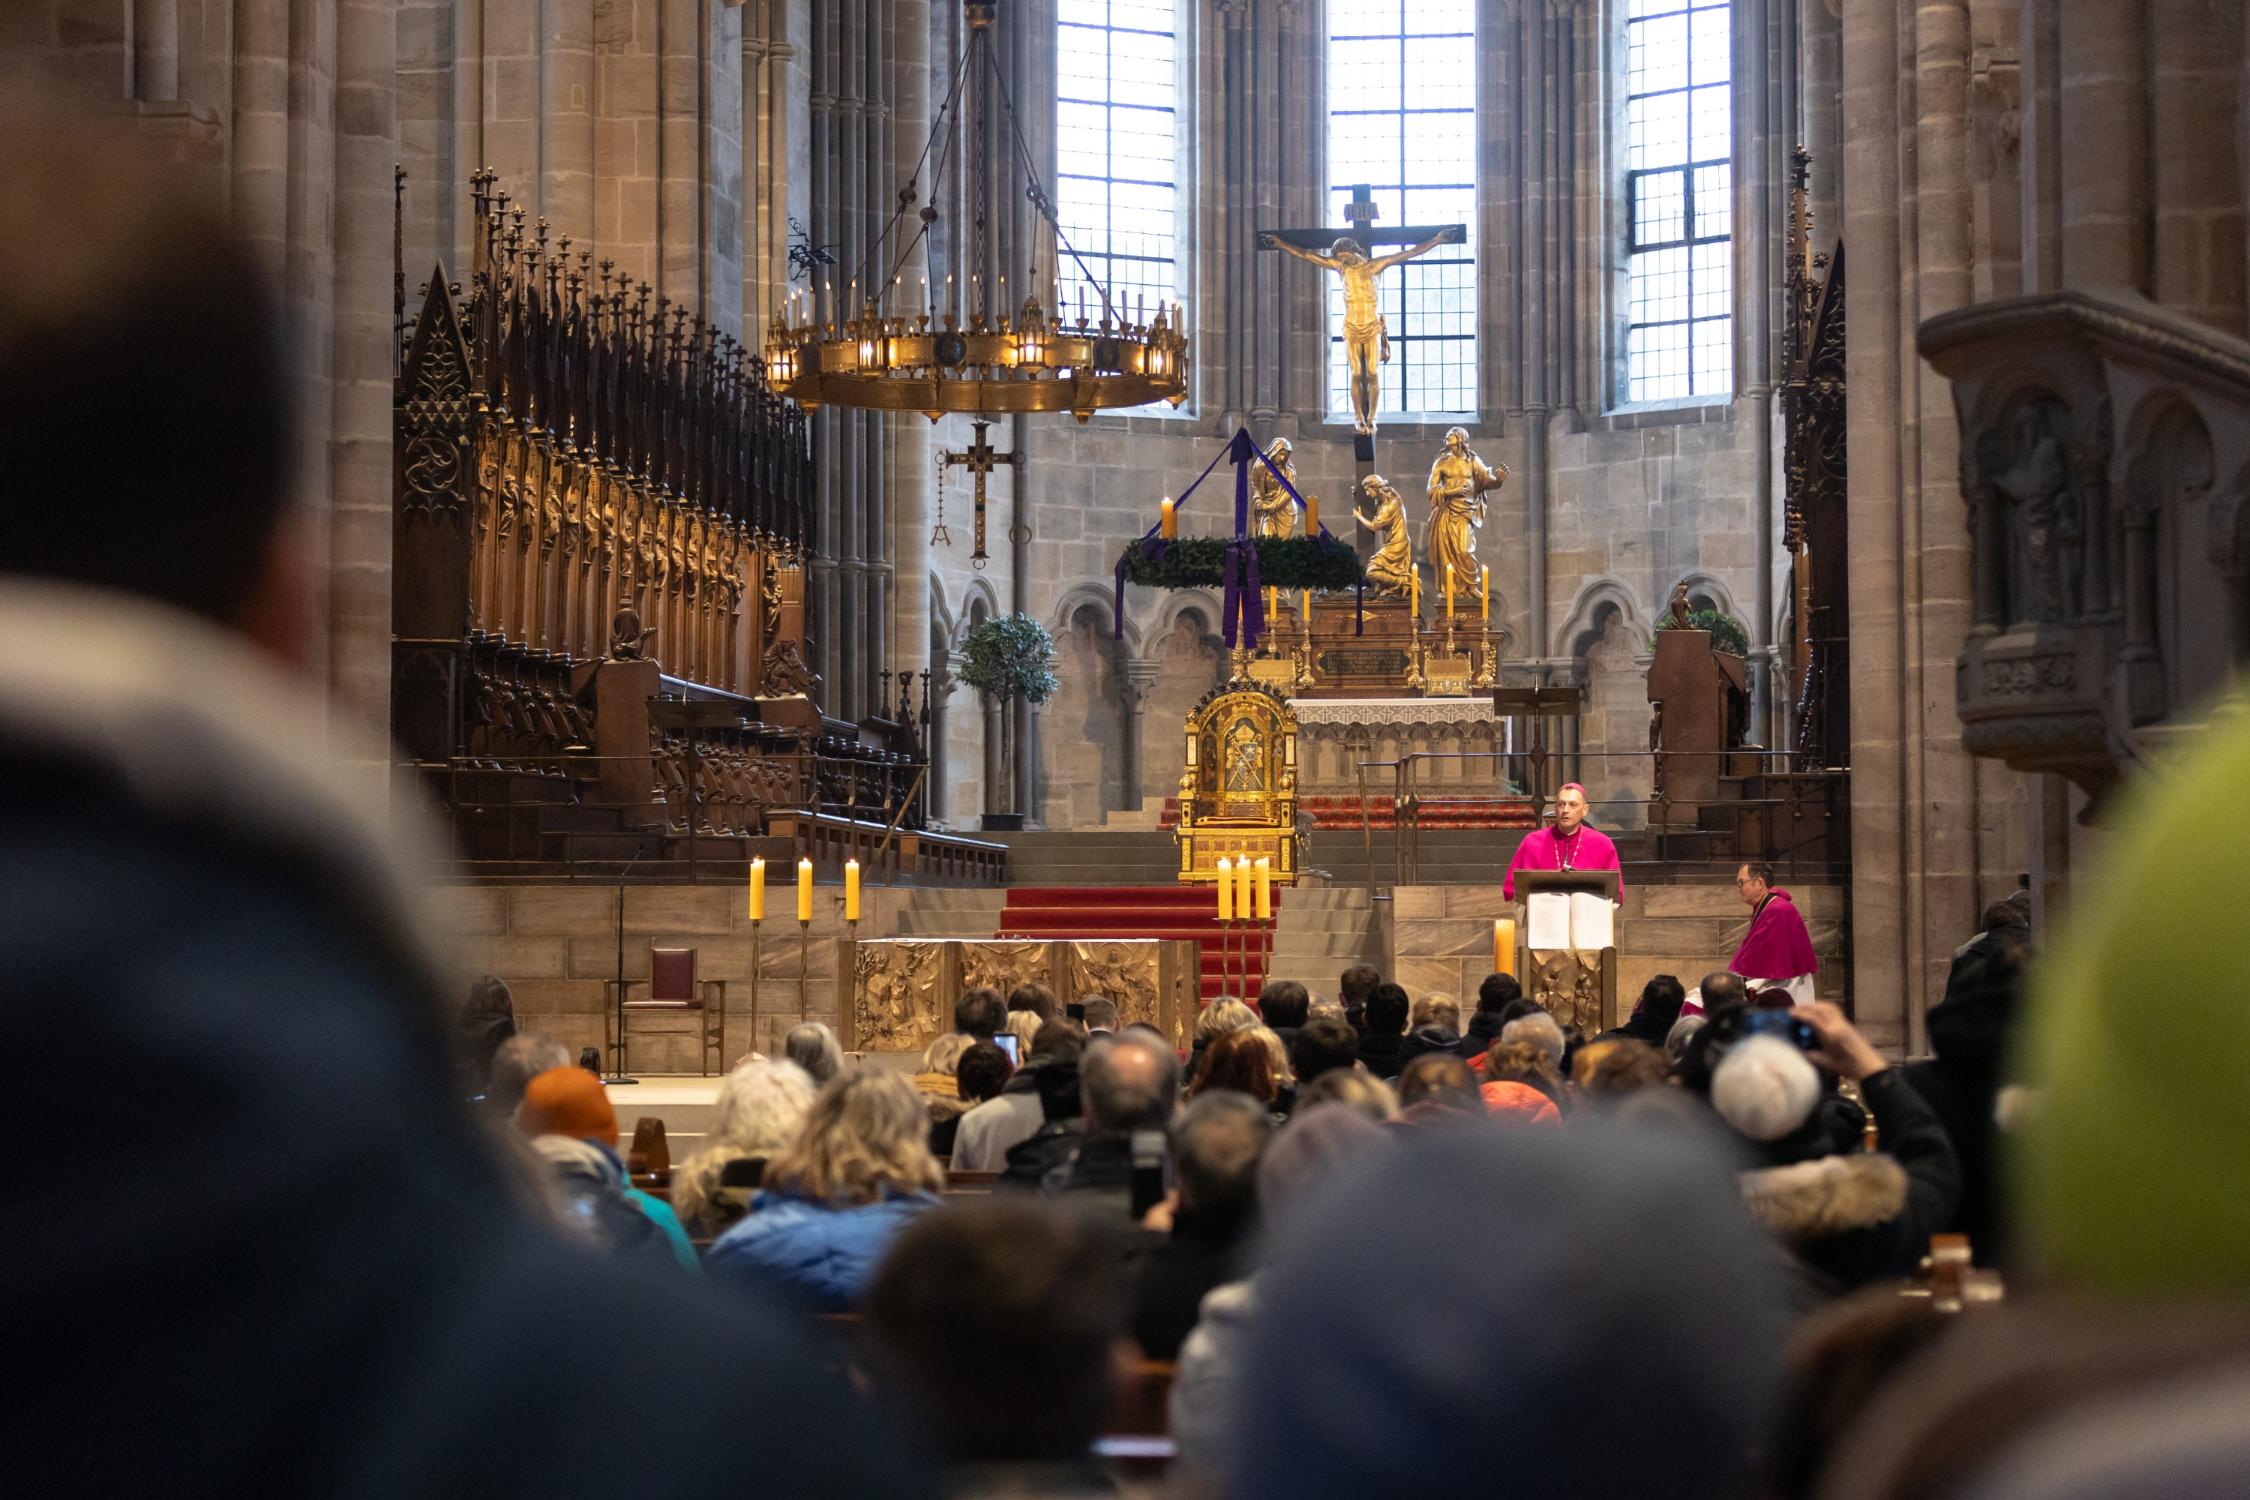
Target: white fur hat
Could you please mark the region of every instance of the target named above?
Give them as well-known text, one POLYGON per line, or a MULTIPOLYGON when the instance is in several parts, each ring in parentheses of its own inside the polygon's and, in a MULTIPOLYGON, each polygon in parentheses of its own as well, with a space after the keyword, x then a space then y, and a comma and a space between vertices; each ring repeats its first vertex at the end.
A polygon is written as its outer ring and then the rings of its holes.
POLYGON ((1736 1132, 1760 1142, 1779 1140, 1804 1124, 1818 1103, 1821 1083, 1812 1062, 1797 1047, 1777 1037, 1755 1034, 1733 1047, 1712 1074, 1710 1098, 1715 1110, 1736 1132))

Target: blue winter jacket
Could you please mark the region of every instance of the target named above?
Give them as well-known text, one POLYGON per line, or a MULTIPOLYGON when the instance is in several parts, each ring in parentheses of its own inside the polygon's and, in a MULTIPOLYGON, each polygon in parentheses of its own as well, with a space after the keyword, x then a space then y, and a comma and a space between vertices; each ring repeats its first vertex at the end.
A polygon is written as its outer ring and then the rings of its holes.
POLYGON ((711 1274, 787 1289, 816 1312, 844 1312, 857 1308, 894 1237, 917 1215, 939 1204, 935 1196, 925 1193, 885 1197, 873 1203, 837 1208, 788 1193, 762 1191, 752 1199, 748 1215, 713 1243, 705 1264, 711 1274))

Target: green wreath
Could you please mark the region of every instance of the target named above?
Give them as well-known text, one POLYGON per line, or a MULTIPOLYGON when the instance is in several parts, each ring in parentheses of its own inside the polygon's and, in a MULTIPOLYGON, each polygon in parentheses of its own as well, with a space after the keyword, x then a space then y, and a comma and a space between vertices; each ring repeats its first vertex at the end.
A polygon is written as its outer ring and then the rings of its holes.
MULTIPOLYGON (((1354 589, 1364 577, 1359 556, 1350 545, 1330 537, 1324 544, 1306 536, 1257 538, 1259 583, 1266 587, 1338 591, 1354 589)), ((1125 581, 1137 585, 1169 589, 1224 587, 1227 539, 1222 537, 1184 538, 1168 542, 1144 536, 1126 545, 1121 561, 1125 581)))

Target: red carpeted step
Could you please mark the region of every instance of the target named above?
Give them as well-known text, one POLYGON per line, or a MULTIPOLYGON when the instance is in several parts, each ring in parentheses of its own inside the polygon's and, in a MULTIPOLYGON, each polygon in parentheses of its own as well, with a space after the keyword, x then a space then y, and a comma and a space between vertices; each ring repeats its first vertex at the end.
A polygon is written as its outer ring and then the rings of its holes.
MULTIPOLYGON (((1223 934, 1216 920, 1216 895, 1210 885, 1011 888, 998 925, 1001 936, 1052 938, 1130 938, 1183 940, 1201 943, 1200 992, 1204 1000, 1245 991, 1253 996, 1263 983, 1272 950, 1274 925, 1271 921, 1235 927, 1223 934)), ((1278 909, 1284 898, 1284 887, 1272 889, 1272 904, 1278 909)))

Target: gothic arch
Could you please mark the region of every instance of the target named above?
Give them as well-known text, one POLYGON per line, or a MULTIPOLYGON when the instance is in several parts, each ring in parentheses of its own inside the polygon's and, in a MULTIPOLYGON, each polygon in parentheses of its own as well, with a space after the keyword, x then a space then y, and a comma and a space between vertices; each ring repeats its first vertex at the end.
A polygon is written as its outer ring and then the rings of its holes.
POLYGON ((1204 590, 1169 590, 1158 606, 1146 638, 1151 643, 1164 641, 1176 628, 1182 615, 1192 612, 1199 616, 1205 636, 1214 638, 1220 616, 1220 600, 1204 590))
MULTIPOLYGON (((952 625, 946 641, 950 648, 958 648, 961 634, 980 619, 996 618, 1006 612, 1001 609, 995 591, 988 580, 980 577, 970 581, 963 591, 958 612, 947 612, 952 625)), ((933 600, 940 596, 940 587, 933 577, 933 600)))
POLYGON ((1586 580, 1581 586, 1563 625, 1554 638, 1552 655, 1568 658, 1578 654, 1577 643, 1594 625, 1606 606, 1614 610, 1634 636, 1636 649, 1644 652, 1652 647, 1653 637, 1644 613, 1628 586, 1612 576, 1603 575, 1586 580))
MULTIPOLYGON (((1101 628, 1106 632, 1114 631, 1118 621, 1114 609, 1114 589, 1109 585, 1083 581, 1065 588, 1058 600, 1050 622, 1050 629, 1058 634, 1069 628, 1080 611, 1090 606, 1098 613, 1101 628)), ((1123 645, 1130 654, 1140 654, 1141 633, 1128 614, 1125 618, 1123 645)))

